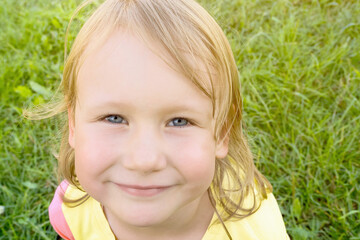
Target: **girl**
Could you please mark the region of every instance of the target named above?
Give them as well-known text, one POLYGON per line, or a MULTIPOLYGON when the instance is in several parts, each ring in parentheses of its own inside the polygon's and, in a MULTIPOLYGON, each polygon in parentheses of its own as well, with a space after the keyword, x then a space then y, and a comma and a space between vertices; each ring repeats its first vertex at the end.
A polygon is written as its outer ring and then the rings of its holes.
POLYGON ((270 184, 253 165, 252 156, 242 130, 242 106, 237 68, 228 41, 220 28, 211 16, 193 0, 106 0, 90 17, 79 32, 66 62, 61 87, 64 98, 51 114, 68 111, 68 120, 63 134, 59 156, 59 173, 64 180, 57 189, 49 210, 51 224, 63 239, 158 239, 206 240, 215 239, 289 239, 270 184))

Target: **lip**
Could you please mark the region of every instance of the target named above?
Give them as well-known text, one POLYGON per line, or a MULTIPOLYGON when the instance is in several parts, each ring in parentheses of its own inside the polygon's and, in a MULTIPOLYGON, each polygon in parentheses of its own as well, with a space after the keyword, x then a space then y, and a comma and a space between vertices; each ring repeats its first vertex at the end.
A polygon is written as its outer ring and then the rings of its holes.
POLYGON ((148 186, 132 185, 120 184, 116 184, 121 190, 130 195, 138 197, 150 197, 155 196, 171 188, 171 186, 150 185, 148 186))

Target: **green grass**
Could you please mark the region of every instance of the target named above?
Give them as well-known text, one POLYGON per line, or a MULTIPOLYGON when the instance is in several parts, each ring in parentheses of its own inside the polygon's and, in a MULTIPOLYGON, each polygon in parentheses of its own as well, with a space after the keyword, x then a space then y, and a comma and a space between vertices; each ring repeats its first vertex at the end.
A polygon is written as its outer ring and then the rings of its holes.
MULTIPOLYGON (((300 0, 295 1, 279 0, 233 0, 203 1, 205 6, 218 21, 230 40, 242 79, 242 91, 244 98, 245 122, 257 165, 272 183, 289 233, 295 239, 360 239, 360 170, 360 38, 360 1, 300 0)), ((57 137, 59 127, 54 120, 35 122, 24 120, 21 114, 22 108, 48 100, 62 76, 64 32, 72 12, 79 1, 74 0, 52 1, 3 0, 0 6, 0 161, 0 205, 5 206, 5 213, 0 216, 0 239, 55 239, 55 234, 49 223, 47 209, 56 186, 55 168, 56 161, 52 154, 53 139, 57 137)))

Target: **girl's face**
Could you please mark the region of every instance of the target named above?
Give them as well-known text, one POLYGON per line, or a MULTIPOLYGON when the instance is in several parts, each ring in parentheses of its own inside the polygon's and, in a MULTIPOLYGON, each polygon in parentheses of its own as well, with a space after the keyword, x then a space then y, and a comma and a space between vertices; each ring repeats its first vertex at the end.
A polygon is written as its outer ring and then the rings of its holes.
POLYGON ((189 80, 173 70, 140 41, 131 34, 119 31, 115 33, 98 49, 88 56, 80 70, 77 85, 78 96, 75 113, 75 119, 70 119, 70 128, 69 143, 75 150, 75 166, 78 180, 86 192, 102 204, 111 225, 110 219, 132 226, 160 226, 177 219, 187 212, 195 213, 205 202, 208 206, 207 190, 213 180, 216 157, 223 158, 227 153, 227 143, 217 144, 214 139, 214 124, 211 101, 189 80))

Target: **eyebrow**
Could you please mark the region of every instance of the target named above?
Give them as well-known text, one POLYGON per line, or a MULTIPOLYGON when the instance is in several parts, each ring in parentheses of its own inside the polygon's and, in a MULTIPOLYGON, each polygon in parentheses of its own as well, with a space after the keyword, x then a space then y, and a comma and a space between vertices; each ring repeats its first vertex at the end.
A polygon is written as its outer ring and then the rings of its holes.
MULTIPOLYGON (((194 113, 199 115, 203 115, 205 112, 203 106, 196 105, 189 103, 191 104, 181 103, 174 103, 173 105, 164 107, 158 107, 157 111, 165 113, 170 113, 168 114, 181 112, 188 113, 194 113)), ((109 109, 113 110, 118 109, 122 109, 125 111, 128 109, 136 109, 136 106, 130 102, 131 103, 127 103, 112 101, 105 101, 101 103, 91 104, 87 109, 91 111, 102 109, 104 110, 109 109)), ((209 116, 212 116, 212 113, 209 112, 209 116)))

